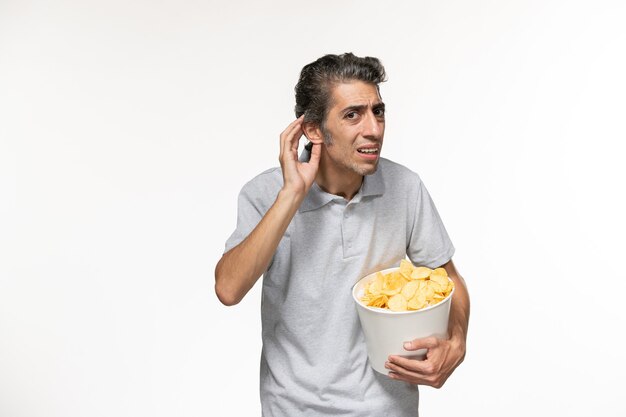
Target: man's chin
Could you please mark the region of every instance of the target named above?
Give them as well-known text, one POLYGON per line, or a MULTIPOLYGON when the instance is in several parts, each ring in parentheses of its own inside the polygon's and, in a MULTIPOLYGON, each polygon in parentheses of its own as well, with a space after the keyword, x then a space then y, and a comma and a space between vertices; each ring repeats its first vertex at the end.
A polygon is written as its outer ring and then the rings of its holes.
POLYGON ((359 169, 358 171, 360 175, 364 175, 364 176, 373 174, 377 171, 378 165, 378 161, 373 165, 372 165, 364 167, 359 167, 359 169))

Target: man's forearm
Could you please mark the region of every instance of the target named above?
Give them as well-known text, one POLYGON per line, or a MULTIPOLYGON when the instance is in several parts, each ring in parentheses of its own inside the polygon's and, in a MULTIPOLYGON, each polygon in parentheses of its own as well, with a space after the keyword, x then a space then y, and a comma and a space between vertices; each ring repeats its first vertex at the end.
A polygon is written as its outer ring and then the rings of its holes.
POLYGON ((226 305, 233 305, 239 303, 267 268, 274 254, 279 243, 302 201, 304 196, 283 189, 279 193, 274 203, 248 237, 235 247, 223 255, 216 267, 215 274, 215 291, 221 302, 226 305))
POLYGON ((468 290, 463 279, 456 269, 451 260, 449 263, 444 266, 448 273, 455 283, 455 292, 452 299, 449 323, 449 335, 451 339, 456 340, 465 344, 467 334, 470 310, 470 302, 468 290))
POLYGON ((456 282, 456 291, 453 297, 451 308, 449 326, 449 334, 452 339, 457 339, 465 345, 468 330, 469 312, 469 298, 467 290, 462 280, 456 282))

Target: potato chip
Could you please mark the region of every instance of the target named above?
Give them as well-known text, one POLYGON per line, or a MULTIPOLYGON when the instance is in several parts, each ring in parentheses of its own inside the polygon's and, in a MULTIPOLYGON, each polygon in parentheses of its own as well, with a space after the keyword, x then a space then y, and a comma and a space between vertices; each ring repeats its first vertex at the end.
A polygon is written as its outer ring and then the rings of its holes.
POLYGON ((404 286, 401 291, 402 296, 406 299, 409 300, 414 296, 417 290, 420 286, 421 281, 417 280, 414 280, 409 282, 405 285, 404 286))
POLYGON ((428 306, 425 295, 422 293, 415 295, 411 300, 410 299, 407 305, 407 308, 413 310, 419 310, 427 306, 428 306))
POLYGON ((407 300, 401 295, 403 294, 397 294, 390 298, 389 297, 388 303, 389 309, 393 311, 406 311, 407 309, 407 300))
POLYGON ((374 280, 368 285, 368 289, 369 293, 373 294, 378 295, 380 294, 383 286, 384 278, 383 274, 379 272, 378 272, 374 280))
POLYGON ((412 272, 414 268, 412 264, 408 260, 404 259, 400 261, 400 272, 405 278, 410 279, 411 275, 411 271, 412 272))
POLYGON ((397 312, 411 310, 419 310, 438 303, 447 298, 454 288, 454 283, 448 276, 444 268, 431 269, 423 266, 415 267, 407 260, 402 260, 398 270, 385 274, 378 272, 373 279, 365 287, 361 300, 366 306, 388 309, 397 312))
POLYGON ((381 294, 372 298, 368 304, 370 306, 381 308, 385 308, 387 305, 388 301, 388 297, 385 295, 381 294))
POLYGON ((439 267, 441 268, 436 268, 436 269, 432 271, 431 276, 432 274, 436 275, 440 275, 446 277, 448 277, 447 271, 443 268, 439 267))
POLYGON ((434 294, 443 292, 444 291, 445 291, 446 286, 442 287, 440 283, 435 281, 430 280, 426 282, 428 282, 428 286, 432 289, 433 293, 432 297, 433 296, 434 298, 434 294))
POLYGON ((405 285, 407 281, 398 271, 393 273, 389 274, 384 277, 383 285, 380 293, 391 296, 399 293, 404 285, 405 285))
POLYGON ((427 301, 432 299, 435 293, 435 290, 433 286, 431 281, 426 281, 425 284, 424 289, 420 292, 425 295, 427 301))
POLYGON ((434 304, 435 304, 444 299, 445 299, 445 296, 440 293, 436 292, 433 296, 433 298, 434 304))
POLYGON ((443 276, 438 274, 431 274, 430 279, 431 282, 436 282, 440 284, 444 289, 447 287, 447 282, 448 284, 449 280, 447 276, 443 276))
POLYGON ((427 279, 430 275, 432 271, 430 268, 424 267, 416 267, 411 274, 411 278, 414 279, 427 279))
POLYGON ((435 274, 431 274, 429 282, 435 291, 436 292, 442 293, 446 292, 448 285, 449 280, 448 278, 441 275, 435 274))

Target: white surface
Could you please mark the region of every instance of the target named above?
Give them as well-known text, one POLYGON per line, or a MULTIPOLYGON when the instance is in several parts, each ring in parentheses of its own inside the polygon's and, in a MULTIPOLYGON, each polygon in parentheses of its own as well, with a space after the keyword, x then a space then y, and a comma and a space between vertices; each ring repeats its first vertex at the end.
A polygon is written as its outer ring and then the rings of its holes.
POLYGON ((429 188, 457 249, 455 262, 468 283, 473 303, 467 359, 441 390, 422 389, 421 412, 424 416, 476 415, 487 416, 624 416, 626 411, 622 396, 626 317, 622 304, 626 276, 618 260, 623 257, 626 207, 623 194, 626 98, 626 7, 624 1, 496 1, 338 2, 295 3, 291 1, 24 1, 0 1, 0 415, 9 417, 160 416, 259 416, 257 379, 260 353, 259 286, 238 307, 221 307, 213 293, 213 269, 235 224, 237 192, 248 178, 277 162, 279 133, 293 118, 293 89, 301 67, 324 53, 349 51, 381 57, 390 77, 381 89, 389 114, 383 155, 417 170, 429 188))
MULTIPOLYGON (((414 339, 434 336, 446 339, 449 319, 450 303, 454 290, 443 300, 437 304, 420 310, 399 312, 383 309, 374 308, 365 306, 360 300, 364 294, 366 285, 375 279, 377 272, 360 279, 353 288, 352 295, 356 305, 367 348, 369 363, 377 372, 387 375, 389 372, 384 365, 390 355, 399 355, 414 359, 423 360, 427 350, 408 351, 403 348, 403 343, 414 339)), ((384 276, 401 268, 392 268, 380 271, 384 276)))

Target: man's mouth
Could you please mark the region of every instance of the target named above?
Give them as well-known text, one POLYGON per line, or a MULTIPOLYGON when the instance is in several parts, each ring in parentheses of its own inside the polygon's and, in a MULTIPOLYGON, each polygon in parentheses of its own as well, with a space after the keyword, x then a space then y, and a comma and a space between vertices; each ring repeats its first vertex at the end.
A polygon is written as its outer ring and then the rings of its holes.
POLYGON ((364 154, 372 155, 373 154, 378 154, 379 152, 379 147, 368 147, 364 148, 359 148, 358 147, 357 152, 364 154))

